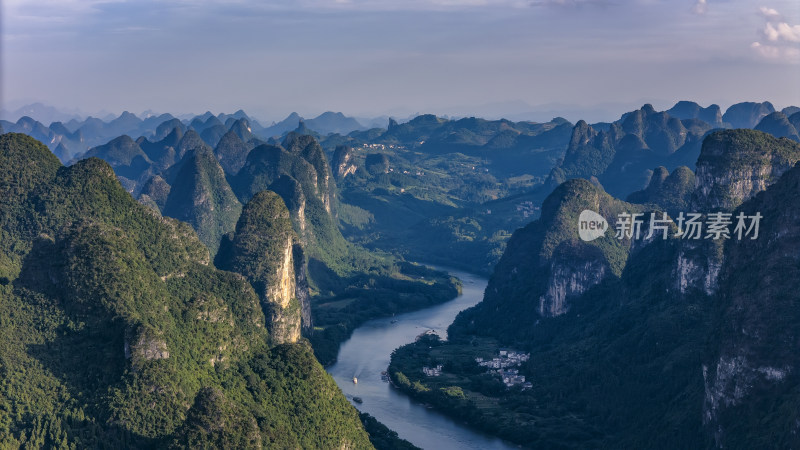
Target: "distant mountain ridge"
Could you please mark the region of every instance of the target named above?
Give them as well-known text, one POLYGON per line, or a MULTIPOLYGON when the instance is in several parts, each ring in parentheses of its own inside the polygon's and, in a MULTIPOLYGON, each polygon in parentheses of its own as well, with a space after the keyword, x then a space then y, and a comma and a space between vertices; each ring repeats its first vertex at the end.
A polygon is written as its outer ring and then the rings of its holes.
MULTIPOLYGON (((63 113, 59 110, 42 104, 32 104, 12 112, 4 111, 0 125, 3 130, 26 133, 44 142, 53 150, 60 146, 59 155, 68 154, 64 162, 94 146, 104 144, 123 133, 135 138, 142 136, 158 141, 163 138, 176 124, 159 127, 168 120, 180 120, 169 114, 155 114, 150 111, 143 113, 141 118, 127 111, 117 116, 110 115, 105 119, 86 117, 73 113, 63 113)), ((264 126, 241 109, 231 114, 206 112, 181 121, 183 128, 194 128, 211 147, 215 147, 219 140, 230 127, 230 122, 242 119, 247 121, 254 135, 265 141, 272 137, 281 138, 297 128, 299 122, 303 121, 307 127, 323 136, 335 133, 342 136, 365 132, 370 128, 355 118, 346 116, 340 112, 325 112, 314 118, 305 119, 295 112, 280 122, 264 126)), ((746 102, 733 105, 720 117, 721 111, 716 104, 705 108, 693 102, 681 101, 665 112, 680 119, 698 119, 716 127, 755 127, 762 118, 775 111, 771 103, 746 102)), ((389 118, 359 119, 370 125, 386 123, 389 118)), ((475 136, 449 137, 451 143, 467 142, 475 136)), ((799 107, 786 107, 781 111, 788 117, 800 111, 799 107)), ((423 140, 420 134, 418 141, 423 140)))
MULTIPOLYGON (((392 252, 402 247, 402 253, 419 257, 433 247, 451 264, 470 263, 470 270, 486 272, 497 261, 511 232, 529 216, 512 212, 515 208, 538 216, 538 206, 558 183, 575 177, 589 179, 620 199, 646 188, 656 166, 672 171, 681 166, 693 168, 704 136, 713 130, 730 126, 723 117, 761 118, 754 128, 796 140, 800 113, 790 108, 760 116, 772 107, 767 102, 734 104, 723 113, 719 107, 682 100, 666 111, 657 111, 650 104, 625 114, 613 123, 571 123, 559 117, 543 123, 473 118, 448 119, 425 113, 402 123, 387 118, 386 128, 363 129, 323 134, 313 129, 314 119, 305 120, 295 112, 280 123, 264 127, 242 110, 229 114, 205 113, 180 120, 171 116, 152 115, 143 121, 126 112, 110 123, 91 118, 81 123, 53 123, 49 128, 30 118, 21 118, 18 123, 0 122, 5 131, 23 131, 45 142, 65 162, 76 160, 88 149, 120 169, 121 182, 137 197, 151 177, 159 175, 182 158, 188 147, 210 147, 229 178, 239 174, 253 149, 265 144, 280 146, 290 133, 315 137, 330 162, 337 148, 352 148, 343 179, 336 179, 337 188, 344 191, 343 198, 358 209, 344 208, 346 220, 357 219, 357 226, 344 225, 349 239, 365 239, 392 252), (148 131, 134 140, 146 157, 129 145, 134 154, 124 162, 106 146, 119 135, 92 146, 88 145, 107 131, 133 127, 138 128, 127 135, 133 139, 145 127, 148 131), (440 186, 449 192, 422 191, 429 175, 444 179, 457 173, 460 179, 440 186), (439 158, 451 160, 449 168, 444 162, 421 171, 417 154, 432 163, 439 158), (506 221, 490 213, 497 207, 515 217, 506 221), (365 193, 357 190, 377 182, 390 185, 365 193), (367 170, 367 159, 380 162, 379 170, 367 170), (481 209, 476 202, 501 201, 481 209), (76 145, 83 150, 77 154, 73 151, 76 145)), ((318 117, 333 123, 350 123, 348 117, 338 113, 325 113, 318 117)), ((280 183, 285 195, 294 187, 280 183)))

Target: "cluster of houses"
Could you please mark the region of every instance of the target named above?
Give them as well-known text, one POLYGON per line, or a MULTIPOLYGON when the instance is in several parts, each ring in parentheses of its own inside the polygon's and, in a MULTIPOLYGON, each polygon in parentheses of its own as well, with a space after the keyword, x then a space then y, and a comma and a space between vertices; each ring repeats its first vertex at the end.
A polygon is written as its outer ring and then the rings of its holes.
POLYGON ((475 360, 480 366, 488 368, 488 373, 499 375, 503 382, 507 387, 520 386, 524 389, 528 389, 532 387, 532 383, 526 381, 525 376, 519 374, 519 370, 514 368, 529 360, 531 354, 512 350, 499 350, 499 356, 489 360, 476 356, 475 360))
POLYGON ((524 375, 520 375, 518 369, 499 369, 497 370, 490 370, 489 373, 496 373, 499 375, 506 387, 520 386, 523 390, 532 388, 532 382, 526 382, 526 378, 524 375))
POLYGON ((441 375, 443 366, 440 364, 435 367, 431 368, 432 367, 423 366, 422 370, 425 375, 429 377, 434 376, 439 376, 441 375))
POLYGON ((523 215, 524 218, 528 218, 529 216, 533 215, 535 211, 539 210, 539 207, 534 205, 532 201, 525 201, 516 205, 516 210, 523 215))
POLYGON ((362 148, 373 149, 378 149, 382 150, 391 149, 398 149, 400 150, 405 149, 405 146, 400 145, 388 144, 390 145, 371 143, 364 143, 362 148))
MULTIPOLYGON (((521 387, 523 390, 532 388, 532 382, 526 382, 526 377, 519 374, 519 369, 515 368, 529 360, 531 354, 512 350, 499 350, 499 356, 489 360, 477 356, 475 360, 479 365, 488 369, 488 373, 498 375, 507 388, 516 386, 521 387)), ((441 376, 443 368, 442 363, 434 367, 423 366, 422 371, 426 377, 436 377, 441 376)), ((417 340, 423 336, 433 333, 431 329, 426 332, 418 336, 417 340)))

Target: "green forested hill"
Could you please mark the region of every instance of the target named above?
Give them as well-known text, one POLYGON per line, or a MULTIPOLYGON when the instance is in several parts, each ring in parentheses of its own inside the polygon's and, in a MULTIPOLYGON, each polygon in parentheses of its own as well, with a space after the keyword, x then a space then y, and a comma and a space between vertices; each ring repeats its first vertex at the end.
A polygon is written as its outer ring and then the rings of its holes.
POLYGON ((245 206, 236 226, 236 232, 225 236, 215 261, 218 267, 241 274, 249 280, 259 296, 263 308, 268 318, 268 325, 271 336, 277 342, 295 342, 300 338, 302 317, 301 310, 303 306, 297 298, 307 297, 307 293, 297 293, 300 288, 295 274, 297 265, 302 265, 304 261, 294 261, 301 258, 302 251, 292 227, 289 212, 283 201, 275 192, 263 191, 256 194, 245 206))
MULTIPOLYGON (((211 151, 202 149, 190 151, 175 167, 174 179, 162 210, 163 215, 189 223, 196 230, 201 241, 208 247, 212 254, 216 253, 223 235, 233 230, 243 207, 233 192, 226 179, 223 169, 211 151)), ((153 187, 157 181, 148 184, 153 187)))
POLYGON ((315 359, 307 343, 272 346, 256 293, 244 277, 210 267, 209 253, 188 225, 160 216, 138 203, 121 187, 109 165, 94 157, 64 168, 45 146, 21 134, 0 135, 0 424, 0 441, 8 448, 201 448, 371 448, 359 417, 315 359))

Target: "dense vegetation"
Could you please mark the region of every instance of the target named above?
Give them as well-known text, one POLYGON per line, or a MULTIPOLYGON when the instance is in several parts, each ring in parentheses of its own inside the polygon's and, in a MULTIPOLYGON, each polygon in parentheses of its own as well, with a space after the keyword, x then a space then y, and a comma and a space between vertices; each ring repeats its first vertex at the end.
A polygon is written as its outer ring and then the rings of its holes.
MULTIPOLYGON (((798 444, 795 429, 798 381, 791 368, 798 367, 796 343, 791 343, 797 328, 793 248, 798 234, 796 212, 799 167, 789 169, 800 155, 800 146, 785 139, 776 139, 757 131, 735 130, 710 134, 698 159, 709 176, 697 185, 688 204, 699 209, 731 205, 731 213, 763 214, 760 239, 728 240, 718 246, 700 245, 679 239, 634 240, 628 248, 603 245, 603 237, 591 243, 600 253, 576 239, 576 212, 593 203, 612 224, 615 203, 633 212, 637 207, 612 200, 588 182, 575 180, 563 184, 544 202, 541 219, 515 233, 487 288, 484 302, 462 313, 448 330, 449 342, 428 338, 395 351, 390 368, 394 382, 404 391, 482 429, 531 447, 693 448, 720 446, 732 448, 794 447, 798 444), (541 303, 559 277, 547 276, 548 270, 560 273, 600 257, 618 267, 599 279, 572 278, 572 283, 584 283, 583 289, 567 288, 566 308, 556 315, 542 313, 541 303), (491 357, 502 345, 530 352, 532 357, 518 369, 533 384, 529 390, 507 389, 475 363, 474 357, 491 357), (739 186, 750 176, 770 187, 758 195, 739 186), (425 377, 420 368, 440 364, 445 367, 442 377, 425 377), (718 283, 704 281, 717 275, 699 262, 716 260, 721 266, 718 283), (558 258, 559 249, 571 241, 569 258, 558 258)), ((687 177, 678 172, 673 183, 662 169, 659 177, 642 195, 647 203, 686 204, 687 177)))
POLYGON ((223 235, 233 230, 242 210, 242 206, 225 179, 225 175, 217 160, 209 150, 200 149, 189 151, 174 169, 175 173, 169 193, 164 202, 162 210, 163 215, 189 223, 196 231, 200 239, 209 249, 212 255, 216 253, 223 235))
POLYGON ((533 205, 523 205, 531 211, 526 214, 514 209, 528 201, 540 202, 544 195, 526 196, 527 191, 544 181, 550 169, 563 153, 572 125, 560 117, 546 123, 517 122, 471 118, 450 120, 430 115, 422 115, 402 125, 392 120, 388 128, 353 132, 345 136, 334 134, 319 138, 321 145, 334 154, 332 163, 340 192, 339 216, 344 234, 350 240, 370 247, 403 254, 406 259, 444 264, 487 274, 501 254, 508 237, 514 229, 525 224, 536 209, 533 205), (524 196, 498 206, 498 214, 485 214, 495 206, 483 203, 498 201, 510 196, 524 196))
MULTIPOLYGON (((224 127, 215 116, 193 120, 188 129, 178 124, 172 131, 160 130, 161 140, 151 141, 143 136, 129 146, 144 152, 152 163, 137 177, 150 179, 132 184, 132 192, 139 192, 139 201, 164 215, 185 221, 193 227, 213 256, 221 245, 230 254, 218 255, 214 262, 218 267, 245 274, 256 287, 271 325, 284 324, 271 330, 281 335, 280 341, 294 335, 295 313, 288 314, 284 307, 279 313, 262 288, 273 285, 275 275, 262 270, 249 270, 252 263, 278 271, 277 261, 268 262, 262 254, 272 252, 254 241, 261 226, 270 228, 271 220, 253 222, 244 233, 223 237, 234 230, 243 204, 266 191, 274 192, 288 210, 288 222, 293 230, 295 268, 292 272, 298 275, 297 283, 303 285, 293 309, 302 308, 305 333, 314 341, 316 354, 326 363, 333 361, 340 342, 348 337, 353 328, 365 320, 447 300, 456 295, 455 283, 423 268, 413 269, 436 282, 425 282, 402 273, 405 263, 388 253, 370 251, 346 241, 337 225, 340 205, 344 215, 352 219, 361 212, 358 208, 339 202, 336 184, 323 149, 314 137, 291 132, 280 142, 264 143, 253 135, 246 117, 229 118, 224 127), (357 300, 358 311, 348 316, 321 312, 316 328, 312 328, 310 307, 339 300, 344 296, 357 300), (221 133, 214 151, 208 146, 214 142, 206 132, 221 127, 228 132, 221 133), (309 293, 315 297, 314 303, 309 300, 309 293)), ((276 240, 266 247, 280 247, 285 244, 276 240)), ((113 155, 107 151, 92 150, 100 156, 113 155)), ((283 236, 285 230, 275 232, 283 236)))
POLYGON ((690 206, 691 196, 695 187, 695 175, 693 171, 685 166, 678 167, 671 173, 663 166, 655 169, 647 187, 643 190, 632 193, 627 198, 628 202, 654 205, 667 211, 671 217, 677 217, 680 212, 687 212, 690 206))
POLYGON ((367 413, 360 413, 360 417, 364 426, 370 437, 370 440, 377 450, 417 450, 420 449, 407 441, 399 437, 397 433, 391 430, 367 413))
POLYGON ((232 180, 232 184, 241 199, 247 199, 260 190, 268 189, 277 193, 288 207, 294 228, 304 249, 308 262, 308 279, 313 297, 311 304, 314 327, 309 337, 321 362, 328 364, 334 362, 340 343, 348 337, 354 328, 368 319, 408 311, 452 299, 457 295, 457 282, 421 266, 415 266, 398 260, 390 254, 370 251, 346 241, 337 225, 337 191, 335 181, 323 149, 313 137, 290 132, 281 145, 261 145, 250 151, 245 165, 232 180))
POLYGON ((22 134, 0 135, 0 223, 2 231, 0 270, 0 442, 13 448, 218 447, 264 446, 286 448, 372 447, 356 413, 315 359, 308 344, 271 346, 256 292, 241 276, 209 267, 209 252, 188 225, 161 217, 136 202, 121 186, 110 166, 94 157, 64 168, 45 146, 22 134))

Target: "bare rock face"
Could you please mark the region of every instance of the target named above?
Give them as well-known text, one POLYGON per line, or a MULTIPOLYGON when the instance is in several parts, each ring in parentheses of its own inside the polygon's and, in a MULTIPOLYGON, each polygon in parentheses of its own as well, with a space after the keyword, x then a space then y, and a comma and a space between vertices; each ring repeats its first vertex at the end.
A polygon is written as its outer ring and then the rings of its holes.
POLYGON ((673 278, 677 289, 681 294, 685 294, 692 288, 698 289, 708 295, 712 295, 718 289, 718 277, 722 261, 714 255, 709 253, 715 250, 714 246, 702 242, 698 243, 684 242, 679 251, 676 265, 673 271, 673 278))
POLYGON ((301 317, 300 304, 296 294, 296 280, 292 238, 288 237, 282 251, 282 258, 279 265, 274 269, 276 273, 275 282, 267 286, 268 310, 270 314, 268 318, 270 331, 273 338, 277 343, 293 343, 299 341, 301 326, 301 317))
POLYGON ((591 287, 599 283, 606 275, 608 271, 608 265, 601 260, 585 261, 581 264, 560 264, 554 261, 551 267, 546 293, 540 297, 539 314, 544 317, 553 317, 564 314, 568 311, 567 297, 575 296, 583 293, 591 287))
POLYGON ((162 332, 143 325, 139 325, 126 330, 124 344, 125 357, 130 360, 134 370, 139 369, 147 361, 163 359, 168 359, 170 355, 162 332))
POLYGON ((352 148, 345 146, 337 146, 334 152, 332 165, 334 172, 334 176, 338 182, 347 176, 354 173, 358 167, 353 162, 352 148))
POLYGON ((275 269, 277 282, 267 286, 267 298, 272 302, 284 308, 288 306, 291 299, 295 297, 295 286, 292 238, 291 236, 287 238, 282 251, 282 255, 279 266, 275 269))

